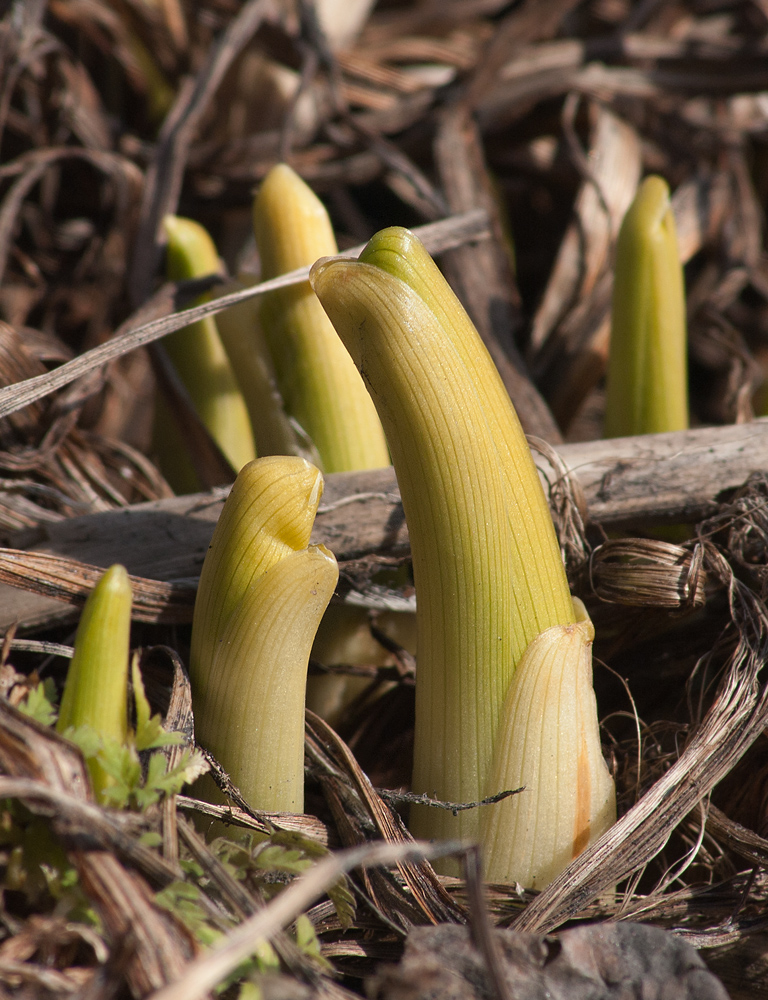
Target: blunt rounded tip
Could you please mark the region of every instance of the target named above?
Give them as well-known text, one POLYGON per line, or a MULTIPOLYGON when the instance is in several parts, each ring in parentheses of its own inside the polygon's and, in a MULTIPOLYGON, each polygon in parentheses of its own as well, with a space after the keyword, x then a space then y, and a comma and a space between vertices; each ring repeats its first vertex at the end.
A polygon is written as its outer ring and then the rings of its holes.
POLYGON ((100 584, 103 589, 107 589, 113 592, 131 592, 131 588, 129 576, 125 567, 121 564, 115 564, 108 568, 101 578, 100 584))
POLYGON ((263 277, 271 277, 310 263, 320 255, 336 251, 336 242, 330 219, 324 205, 309 185, 288 164, 278 164, 269 171, 260 187, 253 204, 252 217, 255 236, 261 258, 263 277))
POLYGON ((650 175, 643 180, 639 187, 633 204, 627 214, 627 218, 636 226, 654 229, 661 225, 667 213, 670 209, 670 191, 667 182, 661 177, 657 175, 650 175))
POLYGON ((220 267, 218 254, 214 243, 210 235, 202 225, 194 220, 169 214, 164 217, 162 223, 167 239, 167 273, 170 280, 179 281, 218 272, 220 267))
POLYGON ((380 252, 386 252, 399 254, 403 256, 410 256, 415 250, 427 252, 419 238, 407 228, 399 226, 391 226, 378 231, 369 241, 360 258, 365 260, 367 256, 380 252))

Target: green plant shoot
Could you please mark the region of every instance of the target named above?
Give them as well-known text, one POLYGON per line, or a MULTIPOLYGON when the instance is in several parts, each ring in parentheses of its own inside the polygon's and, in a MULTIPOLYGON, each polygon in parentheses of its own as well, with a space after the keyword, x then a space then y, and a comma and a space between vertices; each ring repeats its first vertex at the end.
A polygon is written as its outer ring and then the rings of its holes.
POLYGON ((617 242, 610 345, 606 389, 605 437, 613 437, 685 430, 688 426, 687 352, 684 280, 668 186, 661 177, 650 176, 644 180, 622 223, 617 242))

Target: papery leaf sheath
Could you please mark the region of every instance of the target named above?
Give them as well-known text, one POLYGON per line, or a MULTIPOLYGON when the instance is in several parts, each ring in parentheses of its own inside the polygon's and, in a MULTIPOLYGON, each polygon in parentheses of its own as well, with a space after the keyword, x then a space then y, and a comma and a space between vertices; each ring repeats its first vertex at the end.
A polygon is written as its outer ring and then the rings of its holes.
POLYGON ((543 889, 572 859, 616 821, 615 786, 602 755, 595 697, 592 685, 592 643, 595 631, 580 601, 575 603, 581 619, 575 623, 548 628, 530 644, 517 668, 508 693, 490 783, 495 789, 525 789, 516 795, 483 809, 481 827, 486 877, 492 881, 522 884, 525 888, 543 889))

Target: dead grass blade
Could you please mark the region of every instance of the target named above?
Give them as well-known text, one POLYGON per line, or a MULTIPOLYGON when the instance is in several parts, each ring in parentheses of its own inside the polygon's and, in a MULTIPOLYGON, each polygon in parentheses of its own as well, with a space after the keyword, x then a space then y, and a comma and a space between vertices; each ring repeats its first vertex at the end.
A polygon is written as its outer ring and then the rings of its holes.
MULTIPOLYGON (((551 491, 553 509, 567 561, 577 577, 588 556, 583 544, 583 519, 594 522, 611 531, 638 524, 693 522, 719 512, 718 499, 728 492, 738 490, 755 470, 768 467, 768 419, 745 425, 559 446, 554 459, 539 451, 536 460, 551 491), (569 497, 568 482, 577 493, 577 502, 569 497)), ((105 567, 119 561, 133 574, 153 581, 182 580, 193 588, 227 491, 219 490, 47 523, 44 543, 35 538, 34 556, 53 555, 71 560, 75 582, 80 564, 105 567)), ((324 499, 316 520, 312 541, 332 547, 341 563, 346 563, 353 583, 359 575, 355 561, 407 557, 410 545, 393 469, 327 475, 324 499)), ((8 587, 0 597, 0 630, 17 621, 25 627, 71 616, 70 606, 8 587)), ((147 612, 184 621, 190 606, 180 583, 169 590, 147 590, 147 612)), ((393 595, 370 587, 365 579, 348 600, 380 609, 393 595)), ((685 602, 685 573, 673 566, 664 569, 665 588, 685 602)), ((746 513, 760 504, 753 499, 744 501, 746 513)), ((756 583, 762 589, 757 566, 751 565, 756 583)), ((0 505, 8 500, 0 490, 0 505)), ((750 559, 748 546, 743 559, 750 559)))
POLYGON ((717 837, 719 841, 745 860, 756 867, 768 869, 768 840, 732 820, 711 803, 708 808, 707 825, 708 830, 717 837))
POLYGON ((532 366, 544 389, 561 426, 567 429, 582 401, 603 373, 600 352, 610 333, 609 321, 614 247, 621 221, 634 196, 641 174, 641 143, 636 130, 612 112, 593 103, 590 107, 592 126, 588 154, 581 150, 572 123, 577 101, 569 97, 564 108, 564 130, 571 156, 583 180, 574 207, 574 219, 565 233, 541 303, 533 320, 530 344, 532 366), (585 326, 590 332, 590 344, 583 344, 585 326))
POLYGON ((5 272, 13 234, 19 212, 26 197, 51 166, 64 160, 74 158, 85 160, 124 189, 123 196, 119 199, 123 204, 130 205, 142 183, 142 177, 137 167, 125 157, 109 151, 90 150, 72 146, 35 150, 0 168, 0 178, 19 175, 6 195, 0 208, 0 281, 5 272))
MULTIPOLYGON (((574 219, 565 234, 543 298, 534 318, 529 347, 534 355, 538 356, 568 309, 592 295, 599 277, 607 271, 612 262, 612 250, 622 219, 634 196, 641 173, 641 154, 639 137, 635 129, 606 108, 592 104, 590 108, 592 125, 588 153, 583 152, 573 136, 571 155, 576 159, 583 181, 574 206, 574 219)), ((537 370, 542 368, 541 360, 537 358, 537 370)))
POLYGON ((691 549, 654 539, 618 539, 606 541, 592 552, 589 562, 589 580, 594 594, 602 600, 629 606, 679 608, 691 608, 703 605, 706 576, 703 570, 704 554, 700 545, 691 549))
MULTIPOLYGON (((346 847, 370 838, 366 835, 362 837, 347 817, 348 801, 338 783, 340 771, 356 794, 360 808, 381 838, 389 843, 413 843, 413 839, 400 818, 378 795, 350 750, 330 726, 307 709, 307 726, 308 746, 315 749, 313 756, 321 783, 329 790, 331 807, 335 814, 340 831, 349 835, 344 840, 346 847), (322 759, 330 760, 331 767, 322 767, 322 759)), ((398 871, 421 913, 421 917, 433 923, 462 920, 464 916, 442 886, 430 864, 426 861, 408 866, 397 864, 398 871)), ((394 923, 400 923, 400 914, 389 912, 388 917, 394 923)))

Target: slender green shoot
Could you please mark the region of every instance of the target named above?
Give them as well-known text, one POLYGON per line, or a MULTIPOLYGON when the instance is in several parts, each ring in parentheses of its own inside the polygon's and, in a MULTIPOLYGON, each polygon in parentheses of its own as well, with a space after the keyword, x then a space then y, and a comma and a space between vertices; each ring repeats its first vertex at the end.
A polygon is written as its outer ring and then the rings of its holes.
POLYGON ((662 177, 650 176, 644 180, 622 223, 617 242, 610 349, 606 388, 605 435, 611 437, 656 433, 688 429, 687 349, 684 281, 668 187, 662 177))

